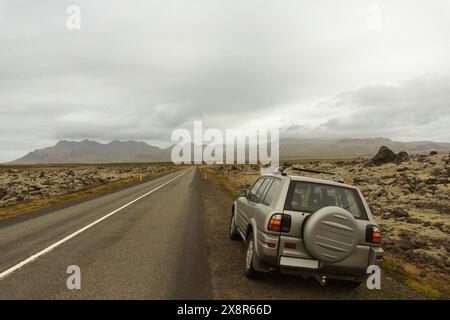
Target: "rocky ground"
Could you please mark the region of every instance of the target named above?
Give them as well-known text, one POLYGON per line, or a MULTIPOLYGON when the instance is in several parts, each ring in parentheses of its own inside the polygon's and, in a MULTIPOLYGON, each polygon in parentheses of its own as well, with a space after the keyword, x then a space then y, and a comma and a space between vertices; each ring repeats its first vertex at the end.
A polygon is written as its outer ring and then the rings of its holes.
POLYGON ((0 167, 0 208, 4 208, 37 200, 47 198, 52 198, 63 195, 74 193, 97 186, 129 179, 134 178, 144 177, 169 170, 173 166, 156 164, 158 165, 114 165, 96 166, 92 165, 78 166, 65 166, 7 167, 9 166, 0 167))
MULTIPOLYGON (((291 161, 289 165, 300 165, 307 168, 341 173, 346 183, 357 185, 365 196, 373 213, 383 232, 383 246, 388 257, 395 261, 398 272, 411 274, 423 282, 439 286, 444 295, 448 295, 450 283, 450 261, 449 257, 450 247, 450 176, 449 155, 438 154, 416 155, 410 156, 403 154, 392 156, 386 161, 375 157, 375 162, 360 158, 352 160, 340 161, 291 161)), ((203 169, 206 174, 213 176, 220 177, 220 183, 230 190, 234 192, 241 188, 249 188, 259 175, 258 166, 217 166, 203 169)))

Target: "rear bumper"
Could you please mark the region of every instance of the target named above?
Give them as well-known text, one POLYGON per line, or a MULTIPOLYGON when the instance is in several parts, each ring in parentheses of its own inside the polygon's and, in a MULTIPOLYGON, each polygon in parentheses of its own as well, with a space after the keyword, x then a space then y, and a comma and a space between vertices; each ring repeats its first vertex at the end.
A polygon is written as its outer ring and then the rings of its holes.
POLYGON ((380 266, 383 260, 384 256, 384 250, 380 247, 371 247, 369 258, 369 265, 376 265, 380 266))
POLYGON ((274 266, 276 266, 278 262, 278 249, 280 244, 279 241, 279 236, 269 234, 265 233, 258 229, 257 232, 257 244, 256 249, 258 257, 265 263, 274 266), (269 244, 273 244, 272 248, 269 244))
POLYGON ((380 265, 383 259, 384 251, 379 247, 373 247, 366 245, 358 245, 352 255, 340 262, 330 264, 319 262, 310 256, 303 244, 303 240, 299 238, 283 237, 279 238, 278 236, 267 234, 259 230, 257 231, 257 254, 260 259, 267 267, 266 269, 279 269, 282 273, 300 275, 325 275, 330 278, 354 280, 359 280, 364 279, 367 275, 367 268, 371 265, 380 265), (296 249, 289 249, 285 248, 285 242, 296 243, 296 249), (267 243, 272 243, 276 245, 274 248, 268 247, 267 243))
POLYGON ((384 252, 381 247, 376 247, 358 246, 355 252, 348 258, 340 262, 332 264, 327 264, 311 259, 287 257, 281 256, 279 262, 280 272, 286 274, 308 276, 328 276, 326 278, 355 281, 363 281, 367 276, 367 268, 371 265, 379 265, 381 264, 384 252))

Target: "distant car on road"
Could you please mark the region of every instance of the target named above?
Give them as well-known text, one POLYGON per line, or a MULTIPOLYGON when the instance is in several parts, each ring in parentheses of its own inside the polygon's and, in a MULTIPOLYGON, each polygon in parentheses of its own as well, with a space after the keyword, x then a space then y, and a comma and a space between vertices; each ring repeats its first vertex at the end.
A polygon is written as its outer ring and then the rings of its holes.
POLYGON ((358 188, 343 183, 343 180, 337 181, 326 179, 331 173, 302 169, 288 168, 321 175, 320 179, 297 175, 287 174, 287 168, 278 173, 262 175, 248 192, 240 191, 238 199, 233 203, 229 234, 232 240, 243 239, 247 245, 245 273, 248 277, 254 277, 260 272, 270 272, 278 270, 282 273, 317 278, 321 284, 326 284, 328 279, 336 280, 350 288, 356 288, 366 279, 368 266, 381 264, 383 257, 380 228, 375 221, 363 196, 358 188))

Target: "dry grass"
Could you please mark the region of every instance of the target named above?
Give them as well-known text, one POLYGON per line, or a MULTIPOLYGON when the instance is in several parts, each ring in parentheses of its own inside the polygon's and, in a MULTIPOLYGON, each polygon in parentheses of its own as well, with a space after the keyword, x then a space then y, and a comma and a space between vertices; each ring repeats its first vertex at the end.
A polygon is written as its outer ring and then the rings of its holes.
POLYGON ((222 174, 214 170, 220 167, 219 166, 211 165, 208 166, 203 166, 199 167, 205 180, 209 180, 219 185, 223 186, 226 190, 230 191, 233 197, 237 196, 239 189, 247 190, 255 183, 259 176, 259 171, 250 170, 242 171, 236 173, 232 173, 222 174))

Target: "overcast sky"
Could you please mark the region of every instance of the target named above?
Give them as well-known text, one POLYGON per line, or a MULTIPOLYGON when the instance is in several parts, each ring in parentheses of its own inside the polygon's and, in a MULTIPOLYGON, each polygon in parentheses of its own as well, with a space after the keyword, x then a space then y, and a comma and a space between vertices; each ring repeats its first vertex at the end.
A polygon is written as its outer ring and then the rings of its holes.
POLYGON ((280 127, 283 136, 302 137, 386 137, 395 139, 450 141, 450 0, 347 1, 187 0, 130 1, 94 0, 49 1, 0 0, 0 162, 12 160, 34 149, 52 145, 61 139, 78 140, 87 138, 105 142, 114 139, 133 139, 166 146, 174 128, 191 128, 193 120, 203 120, 206 126, 219 128, 280 127), (66 25, 69 15, 66 11, 70 4, 78 5, 81 11, 81 30, 69 30, 66 25))

